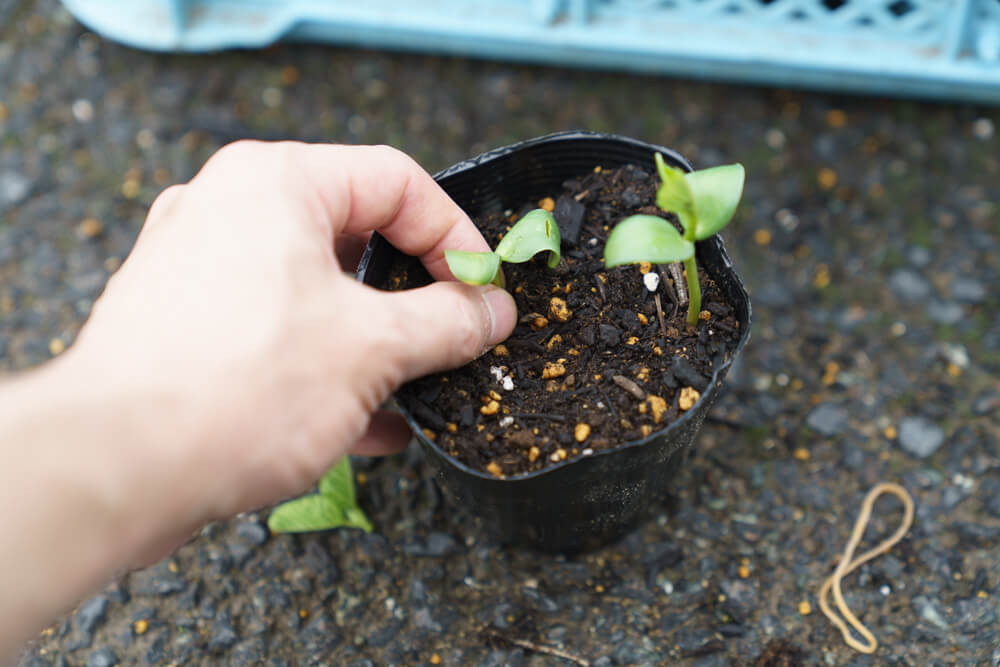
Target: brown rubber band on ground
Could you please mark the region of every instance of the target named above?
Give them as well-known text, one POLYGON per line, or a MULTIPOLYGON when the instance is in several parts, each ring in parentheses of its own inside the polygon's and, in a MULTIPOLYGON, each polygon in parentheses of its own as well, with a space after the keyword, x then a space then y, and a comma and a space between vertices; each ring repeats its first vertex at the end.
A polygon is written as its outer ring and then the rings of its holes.
POLYGON ((823 583, 819 595, 820 608, 826 617, 840 629, 846 643, 859 652, 870 654, 876 650, 878 644, 873 634, 854 616, 845 603, 841 589, 841 582, 844 577, 864 563, 886 552, 905 536, 912 524, 914 513, 914 502, 906 489, 896 483, 880 483, 871 489, 863 502, 861 511, 855 524, 852 535, 838 564, 832 575, 823 583), (904 516, 901 524, 894 534, 882 543, 853 560, 851 560, 868 524, 874 504, 878 497, 886 493, 897 496, 904 504, 904 516), (832 587, 836 607, 847 623, 838 617, 830 606, 827 598, 832 587), (868 643, 864 644, 852 637, 848 622, 868 643))

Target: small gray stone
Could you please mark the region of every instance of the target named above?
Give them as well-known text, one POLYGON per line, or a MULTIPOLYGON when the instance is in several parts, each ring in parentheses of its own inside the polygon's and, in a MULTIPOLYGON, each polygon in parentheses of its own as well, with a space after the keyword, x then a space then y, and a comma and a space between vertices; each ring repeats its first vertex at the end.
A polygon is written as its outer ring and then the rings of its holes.
POLYGON ((785 633, 785 629, 779 618, 773 615, 765 615, 760 619, 761 628, 765 635, 775 637, 782 637, 785 633))
POLYGON ((724 645, 715 635, 715 633, 706 629, 693 629, 678 634, 674 641, 682 655, 688 657, 704 655, 717 652, 724 649, 724 645))
POLYGON ((567 639, 568 629, 565 625, 558 624, 550 628, 545 634, 546 639, 551 642, 558 644, 562 644, 567 639))
POLYGON ((65 650, 71 652, 90 647, 93 642, 93 634, 79 632, 77 636, 69 639, 65 644, 65 650))
POLYGON ((723 636, 728 638, 741 637, 747 634, 747 629, 744 625, 730 623, 720 625, 716 629, 716 631, 723 636))
POLYGON ((914 610, 918 617, 939 628, 946 631, 950 629, 948 624, 941 613, 938 609, 939 605, 924 596, 917 596, 912 599, 911 603, 914 610))
POLYGON ((131 597, 127 589, 119 582, 114 582, 107 587, 104 592, 112 602, 123 605, 128 603, 130 601, 131 597))
POLYGON ((842 431, 847 425, 848 421, 848 415, 847 411, 840 407, 829 403, 822 403, 811 411, 806 420, 807 426, 824 436, 828 437, 836 435, 842 431))
POLYGON ((428 555, 438 557, 448 555, 457 552, 457 542, 452 536, 445 533, 437 532, 433 532, 428 535, 427 542, 427 547, 428 555))
POLYGON ((912 246, 907 252, 907 256, 911 264, 919 268, 925 268, 930 264, 932 257, 929 249, 921 246, 912 246))
POLYGON ((723 604, 725 610, 736 622, 741 623, 749 619, 752 613, 759 603, 759 596, 757 586, 750 581, 736 580, 723 580, 719 585, 726 598, 723 604))
POLYGON ((980 303, 986 296, 986 289, 982 283, 973 278, 965 278, 961 277, 955 279, 951 284, 951 296, 958 301, 965 303, 980 303))
POLYGON ((992 390, 985 390, 976 396, 972 405, 972 410, 975 415, 982 416, 995 412, 1000 406, 1000 392, 992 390))
POLYGON ((97 650, 90 654, 86 663, 86 667, 113 667, 118 664, 119 660, 115 652, 110 647, 105 647, 97 650))
POLYGON ((223 652, 234 645, 240 639, 232 624, 229 614, 224 612, 219 615, 212 627, 207 647, 210 652, 217 653, 223 652))
POLYGON ((865 466, 867 458, 865 451, 853 443, 848 442, 844 442, 841 447, 841 462, 843 466, 850 470, 856 471, 860 470, 865 466))
POLYGON ((888 283, 890 289, 897 297, 909 301, 918 301, 927 298, 931 292, 931 287, 929 282, 917 272, 911 269, 904 269, 895 270, 890 277, 888 283))
POLYGON ((982 500, 983 507, 987 513, 995 517, 1000 518, 1000 480, 989 478, 983 481, 980 487, 980 496, 982 500))
POLYGON ((267 542, 269 535, 268 530, 257 522, 242 522, 236 528, 236 534, 254 545, 261 546, 267 542))
POLYGON ((417 610, 414 616, 414 626, 419 629, 437 633, 443 630, 442 626, 433 616, 430 608, 422 608, 417 610))
POLYGON ((927 316, 933 321, 941 324, 952 325, 957 323, 963 319, 963 312, 962 308, 959 304, 952 302, 946 302, 935 299, 930 301, 927 307, 927 316))
POLYGON ((109 604, 107 597, 103 595, 97 595, 84 602, 80 607, 75 617, 76 625, 77 629, 82 633, 91 634, 101 622, 104 618, 109 604))
POLYGON ((130 588, 133 594, 167 596, 185 590, 187 583, 183 578, 164 567, 156 566, 155 568, 138 572, 132 575, 130 588))
POLYGON ((232 664, 237 665, 245 665, 262 664, 266 650, 266 645, 263 638, 256 638, 243 641, 234 646, 232 652, 232 664))
POLYGON ((949 510, 953 509, 964 500, 969 497, 969 492, 961 488, 954 486, 948 486, 942 491, 941 502, 942 509, 949 510))
MULTIPOLYGON (((324 661, 329 658, 330 653, 342 642, 342 638, 338 632, 337 627, 332 618, 323 610, 312 616, 294 643, 298 656, 305 656, 311 658, 305 662, 311 664, 319 664, 321 655, 324 661)), ((399 623, 398 619, 390 619, 389 623, 399 623)))
POLYGON ((198 612, 198 616, 203 619, 208 620, 215 618, 217 610, 217 604, 215 598, 210 595, 206 595, 201 601, 198 612))
POLYGON ((439 532, 432 532, 427 536, 426 540, 415 538, 404 545, 402 550, 409 555, 421 557, 443 557, 454 553, 459 549, 456 540, 451 536, 447 534, 439 532))
POLYGON ((525 587, 521 589, 523 594, 536 610, 551 613, 558 611, 559 607, 557 602, 552 598, 545 595, 536 588, 530 587, 525 587))
POLYGON ((159 632, 150 640, 147 648, 143 654, 144 659, 147 664, 156 665, 165 664, 167 661, 165 651, 166 640, 168 635, 166 629, 159 632))
POLYGON ((0 173, 0 212, 21 202, 30 192, 32 185, 32 181, 19 171, 7 170, 0 173))
POLYGON ((650 667, 663 664, 662 657, 638 645, 635 640, 623 640, 624 638, 618 640, 621 644, 613 651, 613 657, 618 661, 617 664, 624 665, 633 665, 641 667, 650 667))
POLYGON ((684 557, 684 552, 680 545, 673 541, 668 540, 651 545, 643 556, 641 561, 649 571, 658 572, 663 569, 673 567, 682 561, 684 557))
POLYGON ((240 567, 253 555, 253 551, 243 540, 237 539, 230 539, 226 545, 231 559, 235 566, 240 567))
POLYGON ((898 432, 899 445, 910 454, 919 458, 926 458, 932 455, 944 442, 944 433, 937 425, 923 417, 905 417, 900 422, 898 432))

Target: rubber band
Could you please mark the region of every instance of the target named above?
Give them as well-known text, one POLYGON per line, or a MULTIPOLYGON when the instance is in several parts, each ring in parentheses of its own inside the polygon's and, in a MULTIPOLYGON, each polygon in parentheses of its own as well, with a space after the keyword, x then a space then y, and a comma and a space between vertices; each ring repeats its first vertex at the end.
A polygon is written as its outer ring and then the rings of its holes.
POLYGON ((904 487, 894 483, 878 483, 867 495, 864 500, 850 539, 838 564, 832 575, 823 584, 819 593, 819 605, 825 616, 840 629, 846 643, 857 651, 868 654, 874 653, 878 645, 876 638, 855 616, 846 605, 841 589, 841 582, 844 577, 866 562, 886 552, 905 536, 912 524, 914 513, 914 501, 904 487), (892 536, 874 548, 851 560, 868 524, 875 501, 885 493, 897 496, 904 504, 904 517, 900 526, 892 536), (831 589, 837 609, 847 622, 838 617, 828 603, 828 595, 831 589), (859 642, 852 636, 848 623, 866 640, 866 644, 859 642))

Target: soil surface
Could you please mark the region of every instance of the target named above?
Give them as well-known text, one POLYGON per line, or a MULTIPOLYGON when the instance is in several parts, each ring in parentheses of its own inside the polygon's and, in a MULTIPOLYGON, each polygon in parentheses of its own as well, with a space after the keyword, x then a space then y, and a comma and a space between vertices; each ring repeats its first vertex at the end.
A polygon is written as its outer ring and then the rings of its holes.
MULTIPOLYGON (((6 375, 38 366, 70 346, 106 281, 129 252, 153 199, 170 184, 187 182, 220 145, 241 137, 393 144, 432 172, 493 147, 567 128, 612 131, 675 148, 699 168, 739 161, 748 169, 744 200, 724 235, 728 252, 749 286, 755 315, 752 339, 739 355, 676 483, 677 503, 651 507, 651 518, 615 544, 569 558, 496 545, 464 507, 444 502, 419 445, 388 459, 354 459, 360 502, 376 527, 372 535, 346 529, 298 536, 268 534, 265 509, 211 525, 160 563, 116 578, 42 629, 18 660, 25 667, 140 665, 552 666, 577 664, 543 651, 558 650, 595 667, 622 665, 702 667, 783 663, 813 667, 998 667, 1000 659, 1000 194, 1000 108, 977 105, 863 97, 299 44, 201 55, 147 54, 104 40, 73 20, 56 0, 0 0, 0 368, 6 375), (846 602, 879 639, 875 655, 858 654, 818 610, 817 591, 843 550, 865 494, 878 481, 899 481, 916 501, 916 521, 903 541, 843 580, 846 602)), ((895 531, 902 514, 898 501, 879 500, 861 551, 895 531)))
MULTIPOLYGON (((710 277, 700 268, 702 315, 697 327, 687 325, 687 311, 665 266, 635 265, 604 269, 603 252, 609 231, 625 217, 638 213, 665 216, 655 205, 657 178, 632 164, 611 170, 599 168, 563 184, 564 190, 536 202, 525 202, 519 211, 499 212, 475 221, 493 247, 521 216, 538 206, 553 210, 563 238, 563 262, 554 270, 548 269, 546 252, 523 264, 503 264, 508 289, 514 296, 521 318, 510 339, 482 357, 456 370, 423 378, 399 391, 399 398, 424 427, 424 433, 462 463, 500 477, 536 471, 558 463, 640 439, 662 429, 693 406, 712 379, 713 364, 726 360, 740 339, 739 322, 710 277), (653 271, 661 277, 655 293, 643 286, 643 273, 653 271)), ((397 280, 400 287, 410 287, 409 281, 397 280)))

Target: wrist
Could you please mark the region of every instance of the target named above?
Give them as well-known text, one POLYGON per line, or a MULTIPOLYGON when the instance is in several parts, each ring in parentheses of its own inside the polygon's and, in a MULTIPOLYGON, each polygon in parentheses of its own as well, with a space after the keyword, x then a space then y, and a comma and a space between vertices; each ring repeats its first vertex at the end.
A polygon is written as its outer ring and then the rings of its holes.
POLYGON ((1 445, 7 482, 0 490, 0 504, 8 509, 9 542, 0 553, 0 618, 17 619, 12 627, 0 631, 0 657, 28 636, 116 574, 161 553, 199 523, 192 507, 176 503, 170 496, 174 483, 183 476, 183 457, 169 447, 149 446, 176 433, 157 432, 150 414, 162 406, 154 396, 101 377, 100 372, 71 350, 43 367, 0 384, 0 428, 5 440, 1 445), (166 535, 165 525, 174 530, 166 535))
POLYGON ((190 398, 184 388, 138 372, 112 372, 106 366, 107 355, 88 356, 85 349, 74 347, 60 360, 47 384, 58 384, 57 395, 62 408, 79 428, 68 456, 74 461, 74 468, 87 472, 83 481, 94 500, 95 524, 105 521, 118 555, 119 568, 145 564, 152 557, 159 557, 157 546, 164 541, 164 533, 186 536, 209 517, 204 516, 195 493, 201 487, 193 477, 198 437, 190 398))

